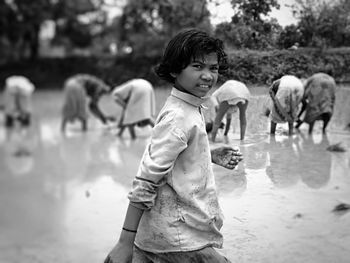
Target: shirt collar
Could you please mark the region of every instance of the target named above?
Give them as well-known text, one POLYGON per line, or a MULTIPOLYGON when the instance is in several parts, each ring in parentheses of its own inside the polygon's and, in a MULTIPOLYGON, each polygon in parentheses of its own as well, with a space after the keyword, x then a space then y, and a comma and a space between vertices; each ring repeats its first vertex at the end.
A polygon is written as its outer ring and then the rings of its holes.
POLYGON ((173 88, 171 92, 171 96, 173 96, 190 104, 196 107, 202 106, 202 102, 203 104, 207 98, 208 97, 200 98, 199 98, 195 96, 188 93, 183 92, 178 90, 179 89, 173 88))

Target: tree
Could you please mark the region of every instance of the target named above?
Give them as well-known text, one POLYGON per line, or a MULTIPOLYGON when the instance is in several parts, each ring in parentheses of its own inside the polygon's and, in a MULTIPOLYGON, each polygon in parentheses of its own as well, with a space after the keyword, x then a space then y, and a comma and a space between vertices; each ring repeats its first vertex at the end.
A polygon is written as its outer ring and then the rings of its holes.
POLYGON ((341 0, 334 3, 331 7, 324 5, 320 12, 318 19, 317 32, 320 38, 324 39, 327 46, 331 46, 335 47, 342 46, 346 46, 350 45, 350 1, 341 0))
POLYGON ((95 36, 103 33, 106 23, 106 13, 102 7, 107 0, 37 0, 33 1, 21 0, 0 0, 0 49, 5 54, 12 54, 9 59, 18 60, 28 57, 34 59, 38 56, 39 44, 39 34, 43 23, 47 20, 53 20, 56 24, 56 31, 57 33, 55 41, 65 41, 61 39, 66 39, 74 46, 85 47, 90 45, 95 36))
POLYGON ((282 48, 288 48, 295 44, 295 43, 299 43, 299 44, 303 42, 301 33, 298 26, 292 24, 287 26, 281 31, 277 41, 278 46, 282 48))
POLYGON ((29 58, 36 58, 38 54, 40 25, 50 16, 51 8, 49 0, 24 1, 18 0, 9 1, 1 0, 0 3, 0 7, 2 18, 0 24, 0 38, 7 43, 7 48, 11 48, 12 54, 19 54, 18 58, 24 57, 27 50, 29 51, 29 58))
POLYGON ((102 7, 105 1, 101 0, 96 1, 88 0, 71 1, 69 0, 58 0, 53 7, 53 18, 56 22, 56 30, 57 32, 54 41, 57 42, 61 42, 65 39, 69 41, 71 46, 83 48, 90 46, 94 37, 99 34, 103 33, 106 26, 107 14, 102 7))
POLYGON ((263 21, 263 17, 261 16, 266 16, 271 12, 273 7, 274 8, 279 9, 280 7, 277 0, 263 0, 265 1, 257 0, 231 0, 231 3, 234 10, 238 10, 236 16, 243 17, 245 21, 263 21))
POLYGON ((211 31, 211 26, 209 18, 210 14, 207 8, 207 0, 165 0, 161 1, 155 0, 129 0, 123 10, 123 14, 120 20, 120 33, 121 41, 132 47, 134 53, 141 53, 158 52, 163 49, 164 43, 178 31, 183 28, 196 27, 211 31))
POLYGON ((302 41, 301 45, 306 46, 310 46, 318 40, 317 31, 316 29, 320 12, 324 5, 324 2, 320 2, 316 0, 296 0, 296 4, 291 6, 293 9, 294 16, 299 19, 298 27, 302 36, 302 41))
POLYGON ((261 1, 259 0, 231 0, 232 7, 236 11, 230 23, 225 23, 217 25, 216 30, 215 29, 216 35, 224 39, 228 44, 230 46, 238 48, 263 49, 274 47, 281 28, 276 19, 268 19, 268 15, 272 8, 279 8, 279 5, 276 0, 261 1))
POLYGON ((295 17, 299 19, 298 26, 301 33, 304 46, 323 47, 330 46, 334 47, 341 46, 346 46, 350 45, 350 1, 346 0, 328 1, 306 0, 296 0, 296 4, 292 6, 295 17))

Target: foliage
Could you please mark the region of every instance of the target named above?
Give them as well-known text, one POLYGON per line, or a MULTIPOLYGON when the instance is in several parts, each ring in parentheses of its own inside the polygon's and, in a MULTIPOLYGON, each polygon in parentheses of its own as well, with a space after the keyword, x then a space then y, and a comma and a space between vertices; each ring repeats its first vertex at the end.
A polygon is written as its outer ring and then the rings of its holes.
POLYGON ((294 75, 298 77, 305 78, 317 72, 324 72, 330 74, 338 81, 350 81, 350 75, 348 69, 350 66, 350 49, 336 50, 330 49, 320 53, 319 49, 301 48, 297 50, 277 50, 261 52, 262 51, 239 51, 231 52, 229 56, 229 62, 230 66, 222 80, 231 79, 236 79, 248 84, 268 84, 277 76, 288 74, 294 75))
POLYGON ((104 12, 101 8, 104 0, 37 0, 33 1, 17 0, 0 0, 0 48, 9 60, 20 60, 26 58, 36 59, 38 55, 39 45, 39 35, 42 24, 47 20, 52 20, 56 22, 56 41, 66 42, 61 39, 66 39, 75 46, 85 47, 91 44, 93 37, 103 32, 106 24, 106 16, 104 12))
MULTIPOLYGON (((34 1, 14 0, 0 0, 0 59, 7 63, 7 58, 14 61, 26 58, 36 58, 38 54, 40 26, 48 19, 53 20, 56 24, 56 33, 53 44, 62 44, 69 47, 99 49, 102 53, 109 50, 109 43, 117 43, 119 52, 123 47, 131 47, 133 57, 158 57, 163 50, 165 43, 179 30, 190 27, 197 27, 210 32, 214 31, 216 36, 224 40, 226 46, 231 49, 243 49, 272 50, 276 48, 288 48, 297 42, 303 47, 316 47, 322 50, 332 47, 350 46, 350 0, 325 1, 311 0, 296 0, 296 4, 291 7, 298 21, 297 25, 290 25, 282 28, 275 19, 270 19, 269 14, 273 8, 279 8, 278 0, 230 0, 235 12, 230 22, 225 22, 216 26, 215 31, 210 22, 210 13, 208 9, 208 2, 220 2, 220 0, 122 0, 38 0, 34 1), (115 18, 113 24, 108 24, 106 11, 104 7, 108 1, 112 7, 118 6, 123 9, 122 15, 115 18)), ((249 60, 251 55, 244 58, 249 60)))
POLYGON ((232 6, 236 12, 229 23, 225 22, 216 26, 215 34, 226 42, 228 46, 239 48, 262 49, 269 49, 274 47, 279 34, 282 29, 275 19, 264 19, 272 9, 274 7, 279 8, 278 2, 275 0, 264 1, 254 0, 244 1, 246 0, 231 0, 232 6))
POLYGON ((8 48, 11 52, 10 56, 14 57, 14 59, 20 58, 24 56, 26 51, 29 50, 31 58, 35 58, 38 53, 38 46, 39 44, 38 40, 41 23, 50 16, 51 9, 49 0, 40 0, 32 1, 14 0, 12 1, 0 0, 0 13, 1 17, 0 22, 0 37, 2 44, 2 49, 8 48))
POLYGON ((350 46, 350 1, 346 0, 338 0, 331 2, 312 0, 296 0, 296 5, 292 6, 296 17, 298 18, 298 29, 302 35, 300 43, 304 46, 316 47, 323 48, 329 47, 350 46))
POLYGON ((259 0, 231 0, 231 2, 233 9, 238 9, 238 13, 234 16, 241 17, 243 17, 246 22, 257 21, 263 21, 262 15, 263 16, 267 16, 272 10, 272 8, 276 8, 279 9, 280 7, 277 0, 267 0, 263 1, 259 0))
POLYGON ((248 25, 242 20, 237 20, 233 23, 234 22, 229 23, 227 22, 217 25, 215 32, 216 36, 224 40, 227 47, 232 48, 238 48, 261 49, 270 49, 274 47, 281 30, 282 30, 275 20, 265 21, 260 21, 258 22, 254 21, 248 25))
POLYGON ((54 42, 63 42, 66 38, 72 46, 83 48, 87 47, 91 45, 94 37, 102 33, 106 26, 107 14, 102 8, 103 0, 96 1, 86 0, 73 1, 67 0, 60 0, 53 4, 53 12, 52 17, 56 22, 56 33, 54 42))
POLYGON ((121 41, 132 47, 134 53, 159 53, 159 49, 163 49, 165 42, 172 37, 175 33, 184 28, 193 27, 201 28, 207 30, 211 29, 209 18, 210 13, 207 8, 207 4, 206 0, 166 0, 162 1, 154 0, 146 0, 142 1, 134 0, 129 0, 123 10, 122 18, 120 19, 121 41))
MULTIPOLYGON (((250 50, 231 51, 229 54, 229 68, 225 74, 220 77, 220 83, 228 79, 233 79, 241 81, 249 85, 268 85, 274 77, 286 74, 290 74, 305 78, 317 72, 326 72, 333 76, 337 82, 350 82, 350 48, 330 49, 320 53, 318 49, 301 48, 297 50, 254 51, 250 50)), ((157 86, 165 85, 153 72, 154 67, 160 60, 160 55, 144 56, 127 56, 123 56, 98 58, 96 57, 73 57, 62 59, 40 59, 36 61, 32 61, 26 60, 19 62, 9 64, 0 67, 0 83, 3 83, 6 77, 15 74, 20 74, 29 77, 36 85, 40 89, 49 86, 60 88, 66 78, 74 74, 81 73, 90 73, 102 78, 111 85, 117 85, 129 79, 139 77, 147 79, 157 86)))
POLYGON ((302 42, 302 35, 298 26, 297 26, 293 24, 287 26, 281 31, 279 36, 277 40, 277 45, 281 48, 288 48, 292 46, 293 44, 302 42))
POLYGON ((350 0, 325 1, 313 0, 295 0, 296 4, 290 6, 294 14, 298 21, 297 25, 290 25, 283 28, 273 19, 267 19, 272 8, 279 8, 278 1, 274 0, 267 1, 253 0, 230 0, 235 13, 230 22, 226 22, 218 25, 215 31, 217 36, 225 40, 229 47, 257 49, 286 48, 290 47, 297 42, 302 46, 307 47, 317 47, 321 49, 331 47, 350 46, 350 0))

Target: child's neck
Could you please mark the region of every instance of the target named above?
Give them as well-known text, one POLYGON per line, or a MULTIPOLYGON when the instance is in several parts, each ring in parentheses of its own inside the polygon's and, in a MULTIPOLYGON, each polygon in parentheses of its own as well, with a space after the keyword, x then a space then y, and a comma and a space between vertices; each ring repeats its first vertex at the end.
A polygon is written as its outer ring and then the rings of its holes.
POLYGON ((184 89, 184 88, 176 83, 174 84, 174 88, 175 88, 180 91, 184 93, 185 93, 189 94, 198 98, 201 98, 197 96, 184 89))

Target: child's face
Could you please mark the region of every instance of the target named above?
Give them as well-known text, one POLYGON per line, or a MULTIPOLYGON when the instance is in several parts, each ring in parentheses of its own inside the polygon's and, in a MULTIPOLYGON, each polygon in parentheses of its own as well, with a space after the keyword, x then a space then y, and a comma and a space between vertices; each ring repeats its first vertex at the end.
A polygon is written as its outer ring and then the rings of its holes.
POLYGON ((215 53, 211 53, 205 55, 201 58, 194 59, 190 64, 179 73, 172 73, 172 76, 175 77, 175 86, 178 90, 189 93, 197 97, 204 97, 216 83, 218 78, 218 70, 219 68, 217 54, 215 53))

